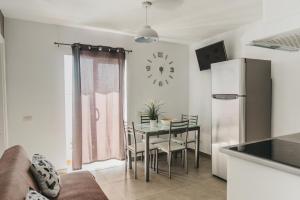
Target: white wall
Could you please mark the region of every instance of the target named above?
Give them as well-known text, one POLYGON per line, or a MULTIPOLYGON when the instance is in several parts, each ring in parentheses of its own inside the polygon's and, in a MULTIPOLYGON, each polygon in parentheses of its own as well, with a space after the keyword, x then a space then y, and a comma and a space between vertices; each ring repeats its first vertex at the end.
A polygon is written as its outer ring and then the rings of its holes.
POLYGON ((221 40, 225 40, 226 50, 227 50, 228 58, 231 59, 236 57, 240 57, 241 49, 238 37, 239 35, 239 31, 235 31, 222 34, 218 35, 212 38, 206 40, 200 43, 190 45, 190 54, 189 61, 190 65, 189 70, 189 113, 194 114, 199 116, 199 121, 201 128, 200 151, 210 154, 211 152, 211 75, 210 70, 200 71, 198 63, 195 52, 196 49, 221 40))
POLYGON ((52 43, 56 41, 70 43, 77 42, 91 44, 98 44, 124 48, 133 50, 133 52, 127 56, 128 72, 128 116, 129 120, 137 120, 137 116, 138 111, 142 111, 145 103, 151 99, 157 99, 165 102, 164 109, 168 115, 177 117, 179 113, 188 113, 188 47, 183 45, 161 42, 157 44, 135 44, 132 37, 117 34, 52 25, 23 21, 12 19, 6 19, 5 24, 7 67, 8 109, 8 119, 9 145, 20 144, 24 146, 29 154, 38 152, 47 156, 59 168, 65 168, 65 148, 64 101, 64 55, 71 54, 70 47, 62 47, 58 48, 52 43), (175 74, 175 79, 171 82, 169 86, 160 88, 153 85, 146 77, 145 67, 147 59, 156 51, 161 51, 167 53, 170 59, 174 60, 175 74), (32 119, 25 118, 32 115, 32 119))
POLYGON ((263 0, 263 17, 265 21, 279 20, 285 17, 290 16, 298 15, 300 12, 299 10, 300 6, 300 1, 298 0, 288 0, 284 1, 280 0, 263 0))
MULTIPOLYGON (((243 57, 272 60, 273 96, 272 121, 272 135, 275 136, 298 132, 300 131, 300 107, 299 103, 300 99, 300 81, 299 77, 300 71, 300 52, 295 53, 285 52, 254 47, 248 45, 250 41, 294 29, 300 27, 299 21, 300 16, 296 15, 289 16, 286 12, 286 16, 279 19, 273 20, 269 18, 253 24, 247 25, 238 29, 212 37, 202 42, 194 44, 190 46, 190 68, 189 66, 190 90, 189 109, 191 113, 199 114, 202 134, 201 139, 201 145, 200 149, 205 152, 210 153, 211 149, 210 142, 211 144, 211 87, 210 71, 199 71, 198 65, 194 50, 214 42, 225 40, 225 44, 229 59, 239 58, 243 57)), ((266 3, 270 3, 268 0, 266 3)))
POLYGON ((6 110, 7 112, 6 103, 6 79, 5 74, 6 76, 5 69, 5 41, 1 34, 0 35, 0 157, 7 146, 7 119, 6 110))

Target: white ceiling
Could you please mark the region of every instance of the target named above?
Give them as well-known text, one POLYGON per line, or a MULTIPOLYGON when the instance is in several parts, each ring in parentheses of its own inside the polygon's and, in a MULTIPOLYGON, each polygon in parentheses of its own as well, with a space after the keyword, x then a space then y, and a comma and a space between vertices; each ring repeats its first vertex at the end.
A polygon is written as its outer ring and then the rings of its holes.
MULTIPOLYGON (((159 33, 160 37, 169 40, 189 43, 202 40, 210 36, 230 30, 251 22, 258 20, 262 17, 262 0, 153 0, 153 5, 149 12, 149 24, 159 33)), ((0 0, 0 8, 6 17, 56 24, 75 26, 85 26, 116 31, 128 34, 135 34, 138 29, 144 24, 145 16, 145 11, 141 4, 142 0, 0 0)))

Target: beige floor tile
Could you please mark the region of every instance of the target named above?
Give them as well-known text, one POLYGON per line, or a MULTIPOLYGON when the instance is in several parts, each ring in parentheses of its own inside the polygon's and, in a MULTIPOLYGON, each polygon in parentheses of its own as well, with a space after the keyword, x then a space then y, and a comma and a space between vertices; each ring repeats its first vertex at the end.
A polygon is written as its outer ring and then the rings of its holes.
POLYGON ((125 174, 124 166, 120 166, 91 172, 95 175, 97 181, 109 199, 128 200, 140 199, 143 200, 152 200, 161 199, 166 200, 170 199, 175 200, 190 200, 194 199, 213 200, 226 200, 226 182, 223 181, 211 175, 211 160, 207 158, 201 157, 199 169, 195 169, 193 163, 194 160, 193 153, 190 153, 189 160, 189 172, 187 175, 180 164, 180 158, 173 162, 172 169, 172 179, 167 178, 167 164, 164 157, 162 156, 159 163, 160 175, 151 170, 150 178, 150 182, 146 183, 144 179, 144 171, 143 164, 140 160, 138 163, 138 179, 133 179, 133 170, 128 170, 127 174, 125 174))

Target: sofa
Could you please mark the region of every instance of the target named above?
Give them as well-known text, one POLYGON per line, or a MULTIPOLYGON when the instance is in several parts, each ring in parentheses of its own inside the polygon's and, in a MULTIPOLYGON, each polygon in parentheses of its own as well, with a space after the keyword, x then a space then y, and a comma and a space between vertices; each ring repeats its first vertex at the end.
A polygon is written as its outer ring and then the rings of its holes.
MULTIPOLYGON (((14 146, 6 150, 3 154, 0 160, 0 200, 24 200, 27 193, 30 187, 38 191, 40 191, 30 171, 31 162, 28 158, 25 151, 20 145, 14 146)), ((99 186, 95 180, 94 176, 89 172, 76 172, 68 174, 61 175, 61 188, 60 192, 58 196, 55 200, 106 200, 108 199, 99 186)))

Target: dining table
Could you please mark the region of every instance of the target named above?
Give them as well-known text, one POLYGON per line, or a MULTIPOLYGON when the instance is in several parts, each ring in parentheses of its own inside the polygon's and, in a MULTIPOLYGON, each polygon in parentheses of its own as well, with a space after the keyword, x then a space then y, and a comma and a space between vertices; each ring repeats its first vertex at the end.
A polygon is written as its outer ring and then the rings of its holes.
MULTIPOLYGON (((150 137, 156 136, 165 135, 169 134, 170 129, 170 125, 163 124, 159 122, 156 126, 153 127, 148 124, 137 124, 135 125, 135 129, 137 133, 143 136, 145 144, 144 168, 145 174, 145 181, 148 182, 150 181, 150 173, 149 175, 150 167, 149 148, 150 144, 149 143, 150 137)), ((198 125, 192 124, 188 126, 188 131, 195 131, 196 138, 195 151, 195 162, 194 164, 195 168, 199 168, 199 156, 200 136, 200 126, 198 125)), ((178 128, 176 129, 172 129, 172 134, 176 135, 182 133, 186 131, 186 129, 178 128)), ((132 168, 131 160, 132 158, 130 154, 129 155, 129 168, 132 168)))

